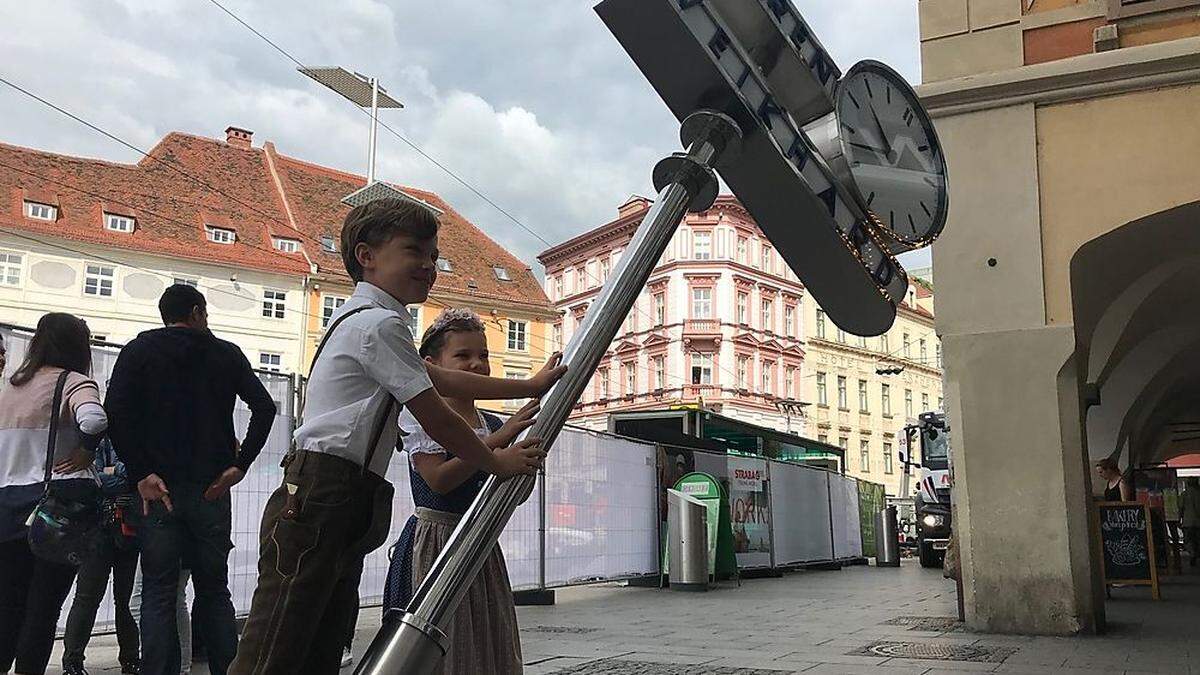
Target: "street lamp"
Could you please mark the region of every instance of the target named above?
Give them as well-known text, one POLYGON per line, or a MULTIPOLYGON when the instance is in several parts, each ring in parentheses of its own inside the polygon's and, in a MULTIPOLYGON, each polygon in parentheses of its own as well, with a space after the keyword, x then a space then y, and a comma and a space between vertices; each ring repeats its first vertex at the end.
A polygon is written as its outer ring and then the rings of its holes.
POLYGON ((341 95, 359 107, 370 108, 371 122, 369 134, 369 146, 367 180, 368 186, 374 182, 376 158, 378 115, 379 108, 404 108, 403 104, 391 96, 380 86, 377 78, 367 76, 338 67, 299 67, 298 71, 341 95))

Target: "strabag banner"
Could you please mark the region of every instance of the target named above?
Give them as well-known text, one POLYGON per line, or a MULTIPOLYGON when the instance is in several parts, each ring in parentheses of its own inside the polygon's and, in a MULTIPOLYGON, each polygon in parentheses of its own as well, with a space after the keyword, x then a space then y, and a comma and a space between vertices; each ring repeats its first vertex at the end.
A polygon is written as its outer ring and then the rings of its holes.
POLYGON ((762 459, 729 456, 728 460, 729 486, 735 551, 739 568, 768 567, 772 566, 769 495, 767 489, 767 462, 762 459))

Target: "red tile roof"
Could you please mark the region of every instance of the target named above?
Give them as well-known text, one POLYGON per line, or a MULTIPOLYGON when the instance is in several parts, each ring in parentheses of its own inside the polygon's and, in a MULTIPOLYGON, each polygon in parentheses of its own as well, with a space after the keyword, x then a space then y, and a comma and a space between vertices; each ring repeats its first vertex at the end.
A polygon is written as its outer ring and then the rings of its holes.
MULTIPOLYGON (((242 147, 222 141, 174 132, 165 137, 135 166, 61 155, 0 143, 0 228, 130 250, 301 276, 312 272, 310 262, 323 274, 348 281, 339 255, 321 251, 320 236, 331 235, 336 243, 348 207, 340 199, 365 185, 365 178, 278 154, 270 142, 264 148, 242 147), (131 235, 105 230, 103 212, 136 217, 136 229, 131 235), (48 203, 59 208, 56 222, 26 218, 25 200, 48 203), (236 230, 238 240, 230 246, 207 241, 203 226, 207 224, 236 230), (273 249, 272 236, 301 240, 303 253, 286 254, 273 249)), ((435 194, 410 188, 400 188, 444 211, 439 244, 444 256, 452 262, 454 272, 440 274, 435 290, 526 305, 551 312, 553 307, 529 267, 473 225, 435 194), (491 266, 506 267, 512 281, 499 281, 491 266)))

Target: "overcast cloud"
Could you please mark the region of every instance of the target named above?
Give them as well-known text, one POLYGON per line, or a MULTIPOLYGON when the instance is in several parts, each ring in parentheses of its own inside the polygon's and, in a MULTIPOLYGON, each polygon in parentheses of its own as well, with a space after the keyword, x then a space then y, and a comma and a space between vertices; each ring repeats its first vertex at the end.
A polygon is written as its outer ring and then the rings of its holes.
MULTIPOLYGON (((387 132, 380 133, 378 174, 386 180, 436 191, 483 229, 537 269, 535 255, 546 247, 610 220, 627 195, 651 193, 650 170, 657 159, 677 150, 677 123, 596 16, 590 0, 261 0, 221 0, 225 5, 307 65, 340 65, 378 77, 407 109, 384 112, 384 120, 538 233, 530 235, 387 132)), ((282 153, 355 172, 365 173, 367 118, 342 99, 296 72, 295 65, 206 0, 44 0, 0 3, 0 24, 9 28, 0 44, 0 74, 146 150, 172 129, 219 138, 228 124, 253 129, 255 145, 271 139, 282 153)), ((844 70, 862 57, 890 63, 913 82, 920 82, 916 0, 794 0, 844 70)), ((0 141, 65 153, 131 162, 139 158, 134 152, 0 85, 0 141)), ((928 254, 917 253, 908 266, 927 264, 928 254)))

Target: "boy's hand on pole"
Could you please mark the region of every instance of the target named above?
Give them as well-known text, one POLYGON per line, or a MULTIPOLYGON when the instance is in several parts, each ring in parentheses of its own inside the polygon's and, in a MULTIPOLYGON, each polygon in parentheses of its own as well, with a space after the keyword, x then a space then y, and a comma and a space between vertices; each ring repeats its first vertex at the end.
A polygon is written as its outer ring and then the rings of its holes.
POLYGON ((541 439, 528 438, 520 442, 505 448, 498 450, 494 453, 498 465, 495 474, 502 479, 517 475, 524 474, 534 475, 541 467, 546 454, 541 448, 541 439))
POLYGON ((539 398, 547 392, 567 371, 567 365, 560 365, 564 354, 560 352, 554 352, 540 371, 528 380, 531 387, 530 396, 539 398))

